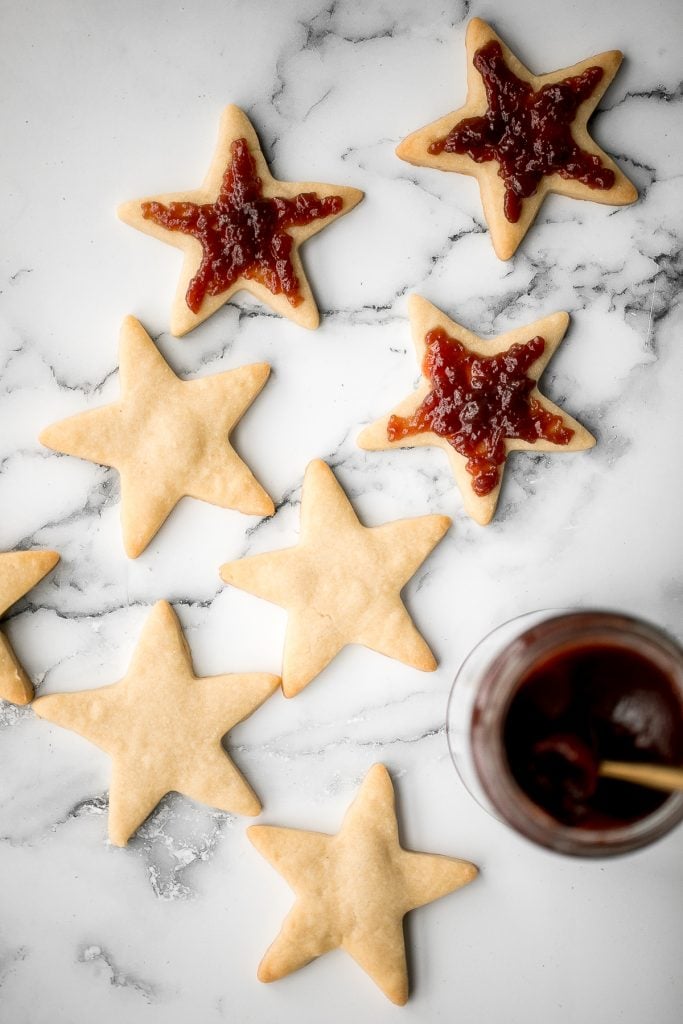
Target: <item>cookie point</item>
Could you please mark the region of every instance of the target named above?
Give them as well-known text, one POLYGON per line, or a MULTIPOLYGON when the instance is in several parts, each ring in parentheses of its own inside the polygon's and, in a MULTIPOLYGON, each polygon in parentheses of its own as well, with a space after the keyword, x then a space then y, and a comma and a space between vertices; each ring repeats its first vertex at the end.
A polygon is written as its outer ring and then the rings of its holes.
POLYGON ((231 569, 234 563, 230 562, 231 563, 226 563, 220 566, 218 572, 221 579, 226 583, 232 583, 232 578, 231 569))
POLYGON ((46 573, 55 567, 60 560, 60 555, 57 551, 49 549, 44 549, 36 552, 46 573))
POLYGON ((124 223, 130 224, 132 218, 136 216, 139 212, 140 206, 140 202, 136 200, 123 202, 116 209, 116 215, 124 223))
POLYGON ((445 515, 435 515, 433 519, 438 526, 442 537, 448 530, 452 524, 452 520, 449 516, 445 515))
POLYGON ((247 118, 247 116, 241 108, 235 104, 230 103, 226 105, 223 109, 221 116, 221 120, 225 122, 231 121, 237 117, 247 118))
POLYGON ((53 439, 53 429, 56 424, 52 424, 42 429, 38 436, 38 440, 41 445, 52 450, 57 450, 55 446, 55 442, 53 439))
POLYGON ((310 461, 306 468, 304 478, 304 486, 306 482, 306 479, 313 476, 332 475, 332 471, 325 461, 318 458, 310 461))
POLYGON ((109 834, 109 842, 114 846, 118 848, 122 848, 126 847, 130 836, 124 836, 123 833, 110 829, 109 834))
POLYGON ((491 25, 487 22, 477 17, 474 17, 469 20, 467 27, 467 34, 484 31, 482 30, 492 31, 491 25))
POLYGON ((429 653, 429 657, 425 656, 424 661, 418 667, 421 671, 430 672, 435 671, 438 666, 438 662, 434 656, 430 651, 429 653))
POLYGON ((371 438, 372 438, 372 428, 375 424, 367 424, 359 433, 356 439, 356 443, 359 448, 363 450, 370 451, 374 450, 371 438))
POLYGON ((127 331, 140 330, 145 331, 141 323, 136 317, 131 314, 127 314, 122 321, 120 331, 122 332, 127 331))
POLYGON ((624 205, 629 205, 637 201, 638 197, 638 191, 631 181, 627 179, 625 183, 628 189, 624 196, 624 205))
POLYGON ((504 243, 497 239, 492 235, 492 241, 494 250, 496 255, 501 261, 506 262, 512 258, 518 247, 521 241, 521 239, 504 243))
POLYGON ((257 979, 264 983, 269 983, 277 980, 277 976, 267 964, 262 961, 257 970, 257 979))
POLYGON ((397 992, 387 993, 388 997, 394 1005, 403 1006, 408 1002, 409 993, 406 986, 405 990, 401 990, 397 992))
POLYGON ((407 139, 404 139, 396 146, 395 151, 396 156, 401 159, 405 159, 404 154, 405 154, 406 146, 407 139))
POLYGON ((477 866, 470 862, 465 862, 465 868, 466 884, 474 880, 479 874, 479 870, 477 866))
POLYGON ((153 606, 152 611, 159 615, 164 615, 167 617, 175 617, 175 613, 170 602, 164 599, 159 599, 153 606))
POLYGON ((124 551, 128 558, 135 559, 144 551, 145 547, 146 546, 136 541, 124 540, 124 551))
POLYGON ((25 706, 30 705, 35 695, 35 692, 32 683, 21 673, 15 681, 17 685, 19 692, 12 694, 5 693, 2 699, 17 706, 25 706))
POLYGON ((375 762, 370 768, 366 776, 367 779, 373 778, 377 780, 386 780, 391 781, 389 772, 386 766, 383 762, 375 762))

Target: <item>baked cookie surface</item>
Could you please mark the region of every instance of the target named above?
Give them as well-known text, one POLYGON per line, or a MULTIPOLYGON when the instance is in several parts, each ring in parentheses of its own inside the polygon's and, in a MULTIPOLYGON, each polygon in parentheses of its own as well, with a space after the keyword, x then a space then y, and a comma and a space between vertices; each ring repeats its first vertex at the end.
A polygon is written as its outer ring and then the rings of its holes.
POLYGON ((411 620, 399 593, 446 532, 451 522, 447 516, 431 515, 401 520, 369 528, 362 525, 329 466, 318 459, 309 464, 304 479, 301 504, 301 540, 295 547, 251 556, 222 566, 219 573, 225 582, 282 606, 289 612, 282 671, 284 695, 294 696, 313 680, 344 646, 355 642, 426 672, 436 668, 434 656, 411 620))
POLYGON ((299 249, 304 241, 353 208, 362 198, 364 193, 351 187, 309 182, 284 182, 272 178, 253 127, 243 111, 232 105, 223 110, 215 154, 201 189, 153 196, 123 203, 117 214, 126 223, 184 251, 184 261, 171 313, 171 332, 176 336, 184 335, 204 321, 241 290, 245 290, 279 314, 313 330, 319 323, 318 310, 302 264, 299 249))
POLYGON ((407 1001, 409 988, 402 919, 408 912, 451 893, 473 881, 479 871, 471 862, 438 855, 405 851, 400 845, 393 786, 388 772, 382 763, 373 765, 344 818, 341 830, 334 836, 309 831, 260 825, 248 828, 249 839, 294 890, 297 900, 259 966, 258 978, 267 983, 292 973, 322 954, 340 947, 348 952, 393 1003, 403 1005, 407 1001))
POLYGON ((396 148, 397 155, 411 164, 471 175, 478 179, 484 212, 496 254, 505 261, 513 255, 534 220, 546 194, 552 192, 579 199, 620 206, 636 201, 636 189, 614 162, 590 137, 586 123, 616 74, 623 57, 619 51, 607 51, 546 75, 532 75, 488 24, 476 18, 469 22, 466 38, 468 78, 468 91, 465 105, 411 134, 396 148))
MULTIPOLYGON (((48 550, 0 552, 0 616, 38 584, 56 565, 60 557, 57 552, 48 550)), ((29 703, 32 699, 34 693, 33 686, 19 662, 7 638, 0 631, 0 699, 21 705, 29 703)))
POLYGON ((273 502, 229 443, 229 434, 266 383, 271 368, 266 364, 255 364, 189 381, 179 380, 140 323, 128 316, 121 327, 120 355, 121 400, 116 403, 80 413, 45 428, 40 435, 41 444, 56 451, 116 468, 121 475, 121 518, 125 552, 133 559, 142 553, 180 499, 187 496, 252 515, 270 515, 274 510, 273 502))
POLYGON ((222 747, 221 739, 235 725, 250 715, 278 688, 280 678, 267 674, 231 674, 200 678, 194 675, 190 652, 177 617, 166 601, 157 602, 147 619, 128 670, 122 681, 93 690, 45 695, 32 704, 38 716, 79 734, 109 754, 113 762, 109 799, 109 838, 114 845, 123 846, 166 794, 173 791, 227 812, 255 816, 261 811, 260 801, 222 747))
POLYGON ((414 343, 422 375, 416 391, 397 405, 392 412, 362 430, 357 440, 360 448, 371 450, 434 445, 446 452, 467 513, 482 526, 490 522, 496 510, 507 456, 512 451, 576 452, 593 447, 595 439, 584 427, 539 392, 537 382, 563 338, 570 320, 567 313, 558 313, 486 341, 452 320, 425 299, 415 295, 409 298, 409 312, 414 343))

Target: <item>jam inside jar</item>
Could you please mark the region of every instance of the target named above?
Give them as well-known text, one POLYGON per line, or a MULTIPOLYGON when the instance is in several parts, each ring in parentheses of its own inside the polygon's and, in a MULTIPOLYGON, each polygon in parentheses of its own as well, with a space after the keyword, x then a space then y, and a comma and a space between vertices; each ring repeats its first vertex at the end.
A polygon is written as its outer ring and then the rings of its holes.
POLYGON ((580 642, 556 651, 532 667, 521 680, 509 706, 503 726, 503 743, 512 774, 520 788, 536 803, 564 825, 587 828, 609 828, 627 824, 650 815, 666 801, 667 793, 622 781, 599 776, 599 764, 605 760, 670 765, 683 764, 683 719, 679 700, 665 671, 645 656, 615 642, 580 642))
POLYGON ((683 792, 668 792, 602 776, 599 770, 602 761, 683 766, 683 650, 673 639, 646 621, 617 612, 552 609, 526 613, 497 627, 473 648, 458 671, 448 702, 447 735, 452 759, 464 785, 485 810, 534 843, 566 854, 595 857, 627 852, 649 845, 683 821, 683 792))

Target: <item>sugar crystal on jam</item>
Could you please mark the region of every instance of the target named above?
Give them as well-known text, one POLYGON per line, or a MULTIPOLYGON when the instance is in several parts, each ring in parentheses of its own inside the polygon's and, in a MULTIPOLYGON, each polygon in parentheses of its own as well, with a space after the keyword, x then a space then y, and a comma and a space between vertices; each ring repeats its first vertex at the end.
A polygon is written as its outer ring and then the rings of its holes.
POLYGON ((603 76, 603 68, 596 66, 587 68, 581 75, 570 77, 535 91, 529 83, 518 78, 505 63, 500 42, 492 40, 475 52, 473 63, 485 84, 488 107, 484 115, 465 119, 456 124, 446 136, 435 141, 429 148, 431 154, 448 153, 466 154, 478 163, 496 160, 499 164, 499 174, 505 185, 504 212, 508 222, 515 223, 520 219, 523 200, 533 195, 544 176, 557 174, 566 179, 574 179, 595 189, 606 190, 614 186, 615 176, 611 169, 604 167, 599 157, 582 149, 573 138, 571 126, 580 105, 591 95, 603 76))
POLYGON ((411 417, 391 416, 387 428, 388 440, 393 441, 430 431, 445 439, 462 455, 467 458, 466 469, 473 476, 472 487, 477 496, 485 496, 495 489, 500 479, 499 468, 506 458, 505 440, 515 438, 531 442, 544 439, 559 445, 568 445, 575 431, 564 426, 562 417, 549 412, 531 393, 537 382, 526 373, 544 351, 545 341, 540 335, 496 355, 484 356, 472 352, 439 327, 427 332, 423 372, 432 389, 411 417))
POLYGON ((305 225, 340 212, 343 204, 340 196, 320 198, 314 193, 300 193, 292 199, 263 196, 261 182, 246 139, 240 138, 231 143, 232 159, 226 170, 218 197, 213 203, 174 202, 167 205, 155 201, 142 203, 142 216, 165 228, 190 235, 200 242, 203 250, 201 265, 189 284, 186 300, 191 311, 197 314, 206 295, 216 296, 229 289, 240 277, 258 281, 275 294, 284 294, 293 307, 302 301, 298 280, 291 259, 293 239, 286 229, 305 225))

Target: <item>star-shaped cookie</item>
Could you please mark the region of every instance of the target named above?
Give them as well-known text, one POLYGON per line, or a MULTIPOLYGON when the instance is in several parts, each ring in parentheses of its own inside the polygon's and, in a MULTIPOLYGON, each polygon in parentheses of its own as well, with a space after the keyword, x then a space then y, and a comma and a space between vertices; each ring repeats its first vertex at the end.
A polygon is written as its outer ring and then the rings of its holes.
MULTIPOLYGON (((0 553, 0 617, 19 600, 52 570, 59 560, 59 553, 48 550, 0 553)), ((22 705, 30 702, 34 693, 33 687, 4 634, 0 633, 0 699, 22 705)))
POLYGON ((373 450, 431 445, 441 448, 448 456, 467 514, 483 526, 491 521, 497 505, 507 455, 512 451, 580 451, 594 446, 595 438, 580 424, 538 391, 537 382, 562 339, 569 323, 568 314, 560 312, 486 341, 452 320, 425 299, 415 295, 409 298, 409 311, 414 343, 422 374, 417 390, 397 405, 393 411, 362 430, 357 442, 362 449, 373 450))
POLYGON ((273 502, 229 443, 228 435, 266 383, 270 370, 268 364, 255 364, 190 381, 179 380, 138 321, 127 316, 121 329, 120 352, 121 399, 116 403, 83 412, 47 427, 40 435, 41 443, 54 450, 116 468, 121 476, 121 517, 125 551, 131 559, 137 557, 147 546, 180 499, 185 495, 252 515, 271 515, 274 510, 273 502))
POLYGON ((512 256, 531 225, 545 197, 550 192, 617 206, 634 203, 638 192, 613 161, 588 134, 587 122, 623 61, 620 51, 609 51, 586 59, 570 67, 540 76, 532 75, 488 25, 476 17, 469 22, 466 38, 468 78, 468 93, 465 105, 411 134, 397 147, 397 155, 411 164, 472 175, 478 179, 483 207, 496 254, 505 261, 512 256))
POLYGON ((230 105, 223 112, 215 154, 201 189, 149 197, 124 203, 117 212, 124 222, 184 251, 184 262, 171 313, 171 332, 180 337, 199 325, 241 290, 247 291, 278 313, 307 328, 316 328, 320 318, 298 251, 304 241, 355 206, 364 194, 355 188, 319 183, 278 181, 271 176, 252 125, 240 108, 230 105))
POLYGON ((443 515, 430 515, 397 521, 370 528, 363 527, 330 468, 320 460, 309 463, 304 480, 301 504, 301 540, 295 547, 251 556, 222 566, 220 572, 224 581, 281 606, 289 612, 282 671, 284 695, 292 697, 312 681, 344 646, 355 642, 426 672, 436 668, 434 656, 414 625, 400 597, 400 591, 449 528, 451 520, 443 515))
POLYGON ((330 950, 341 947, 364 969, 394 1004, 404 1005, 408 997, 408 978, 402 920, 407 913, 465 886, 477 876, 477 868, 469 862, 440 855, 410 852, 400 847, 393 789, 389 774, 382 764, 373 765, 345 816, 340 832, 333 836, 314 832, 267 826, 252 826, 247 830, 250 840, 292 888, 298 898, 258 968, 258 978, 266 983, 282 978, 330 950))
POLYGON ((227 812, 255 816, 261 811, 260 801, 221 746, 222 737, 236 724, 249 716, 279 687, 279 678, 269 674, 229 674, 200 678, 194 675, 190 652, 175 613, 166 601, 156 603, 146 622, 128 670, 122 681, 97 689, 39 697, 32 706, 39 716, 81 735, 108 753, 113 761, 109 800, 109 838, 114 845, 123 846, 166 794, 174 791, 227 812))

